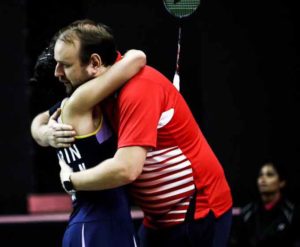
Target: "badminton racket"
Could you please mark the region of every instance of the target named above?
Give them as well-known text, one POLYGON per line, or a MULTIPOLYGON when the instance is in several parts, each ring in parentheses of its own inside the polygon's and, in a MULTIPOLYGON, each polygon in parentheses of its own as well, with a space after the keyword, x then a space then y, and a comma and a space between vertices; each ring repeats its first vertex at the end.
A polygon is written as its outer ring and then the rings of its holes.
POLYGON ((177 19, 179 20, 178 40, 177 45, 176 67, 173 79, 173 85, 178 89, 176 90, 180 91, 180 79, 179 66, 181 43, 181 35, 182 37, 181 30, 181 20, 185 18, 189 17, 196 11, 200 4, 200 0, 163 0, 165 8, 169 13, 177 19))

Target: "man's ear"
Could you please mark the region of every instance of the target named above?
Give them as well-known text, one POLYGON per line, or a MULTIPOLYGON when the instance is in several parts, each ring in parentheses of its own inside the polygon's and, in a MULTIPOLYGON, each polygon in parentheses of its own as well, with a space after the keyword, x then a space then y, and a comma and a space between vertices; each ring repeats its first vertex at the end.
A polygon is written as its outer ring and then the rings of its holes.
POLYGON ((102 61, 100 56, 98 54, 94 53, 90 56, 89 66, 88 64, 88 69, 90 73, 98 73, 99 70, 102 65, 102 61))

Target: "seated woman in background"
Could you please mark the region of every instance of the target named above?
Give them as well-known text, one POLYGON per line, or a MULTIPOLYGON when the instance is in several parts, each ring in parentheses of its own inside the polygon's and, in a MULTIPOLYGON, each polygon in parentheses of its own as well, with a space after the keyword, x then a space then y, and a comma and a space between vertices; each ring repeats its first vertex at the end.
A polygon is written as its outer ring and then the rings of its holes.
POLYGON ((300 230, 298 216, 295 209, 295 204, 288 200, 284 195, 282 191, 286 185, 286 181, 283 172, 279 166, 272 162, 266 162, 261 167, 257 180, 257 184, 260 197, 258 201, 252 202, 242 208, 236 228, 237 233, 236 240, 237 246, 249 247, 256 246, 272 247, 279 246, 300 246, 295 239, 300 237, 300 230))

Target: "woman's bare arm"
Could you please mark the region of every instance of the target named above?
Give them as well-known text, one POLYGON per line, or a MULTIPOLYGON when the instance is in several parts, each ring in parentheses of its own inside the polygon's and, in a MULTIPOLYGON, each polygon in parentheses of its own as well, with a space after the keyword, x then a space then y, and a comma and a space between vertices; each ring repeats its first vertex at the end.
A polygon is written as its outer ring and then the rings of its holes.
POLYGON ((123 85, 128 80, 136 74, 145 66, 146 62, 146 56, 143 51, 137 50, 129 50, 124 56, 121 60, 112 65, 109 69, 100 76, 89 81, 83 84, 77 88, 69 99, 67 103, 68 107, 68 111, 76 115, 81 113, 86 112, 96 105, 123 85))

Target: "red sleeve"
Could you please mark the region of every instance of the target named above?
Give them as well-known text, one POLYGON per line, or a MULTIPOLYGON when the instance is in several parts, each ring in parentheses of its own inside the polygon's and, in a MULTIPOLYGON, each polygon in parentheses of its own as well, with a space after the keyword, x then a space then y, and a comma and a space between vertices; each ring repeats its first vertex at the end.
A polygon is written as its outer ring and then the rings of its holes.
POLYGON ((163 98, 162 90, 159 85, 144 78, 135 78, 128 82, 121 91, 118 100, 119 125, 118 132, 118 148, 126 146, 133 146, 156 147, 157 139, 157 127, 161 112, 162 104, 162 96, 163 98))

